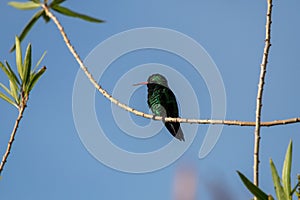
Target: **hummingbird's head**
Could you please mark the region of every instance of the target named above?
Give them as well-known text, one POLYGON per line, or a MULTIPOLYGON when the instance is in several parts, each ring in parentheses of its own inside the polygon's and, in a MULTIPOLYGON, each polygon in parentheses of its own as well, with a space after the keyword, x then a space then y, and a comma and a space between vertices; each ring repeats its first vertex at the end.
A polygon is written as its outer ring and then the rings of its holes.
POLYGON ((149 85, 150 84, 158 84, 163 86, 168 87, 168 83, 166 78, 160 74, 154 74, 150 76, 147 81, 149 85))
POLYGON ((153 75, 149 76, 146 82, 142 82, 140 83, 134 84, 134 86, 141 85, 156 84, 161 85, 167 87, 168 87, 168 83, 166 78, 160 74, 151 74, 153 75))

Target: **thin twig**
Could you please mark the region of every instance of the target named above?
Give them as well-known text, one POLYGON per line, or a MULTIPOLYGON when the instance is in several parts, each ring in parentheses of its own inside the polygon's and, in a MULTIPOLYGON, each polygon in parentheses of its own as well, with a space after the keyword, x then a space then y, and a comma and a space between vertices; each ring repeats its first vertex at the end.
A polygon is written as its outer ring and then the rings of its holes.
POLYGON ((259 80, 257 97, 256 112, 255 134, 254 151, 254 164, 253 168, 254 176, 254 183, 257 187, 259 184, 259 156, 260 136, 261 117, 262 99, 264 83, 264 82, 268 60, 269 50, 271 45, 270 41, 271 37, 271 26, 272 20, 271 22, 272 4, 272 0, 267 0, 268 8, 267 7, 266 26, 266 31, 265 44, 262 61, 261 66, 260 76, 259 80))
POLYGON ((22 97, 22 102, 19 107, 19 113, 14 125, 14 127, 11 134, 10 139, 8 143, 6 151, 4 155, 3 156, 0 166, 0 174, 1 174, 4 168, 5 164, 6 163, 12 147, 17 130, 20 122, 23 116, 23 114, 25 110, 28 99, 28 96, 24 96, 26 97, 22 97))
MULTIPOLYGON (((256 124, 256 122, 247 121, 231 120, 224 120, 202 119, 198 119, 178 118, 166 118, 163 120, 170 122, 188 123, 193 124, 219 124, 231 126, 231 125, 240 126, 255 126, 256 124)), ((292 124, 294 123, 298 123, 300 122, 300 118, 289 118, 291 119, 278 120, 262 122, 261 121, 260 126, 267 127, 282 125, 292 124)), ((158 116, 154 116, 153 120, 162 120, 162 117, 158 116)))
POLYGON ((56 17, 49 9, 46 4, 43 4, 42 6, 46 13, 48 17, 50 17, 56 25, 60 32, 66 45, 80 66, 80 67, 86 75, 90 81, 98 91, 113 103, 127 111, 128 111, 135 114, 135 115, 140 116, 147 118, 153 118, 153 115, 147 114, 136 110, 120 102, 116 99, 111 96, 108 92, 101 87, 93 77, 91 73, 90 73, 85 65, 68 38, 68 37, 64 30, 62 26, 56 17))
POLYGON ((300 200, 300 175, 298 173, 298 192, 297 197, 298 195, 298 200, 300 200))
MULTIPOLYGON (((73 46, 70 41, 62 26, 56 17, 49 9, 44 3, 42 6, 46 13, 53 21, 56 25, 60 32, 66 45, 86 75, 97 90, 113 103, 127 111, 139 116, 150 119, 157 120, 162 120, 162 117, 144 113, 128 106, 120 102, 116 99, 112 97, 109 93, 102 88, 93 77, 91 73, 90 73, 73 46)), ((228 125, 249 126, 255 126, 255 122, 240 121, 234 120, 204 120, 198 119, 176 118, 165 118, 164 120, 167 122, 178 122, 182 123, 201 124, 221 124, 228 125)), ((282 125, 300 122, 300 118, 291 118, 293 119, 279 120, 267 122, 262 122, 260 126, 269 126, 282 125)))

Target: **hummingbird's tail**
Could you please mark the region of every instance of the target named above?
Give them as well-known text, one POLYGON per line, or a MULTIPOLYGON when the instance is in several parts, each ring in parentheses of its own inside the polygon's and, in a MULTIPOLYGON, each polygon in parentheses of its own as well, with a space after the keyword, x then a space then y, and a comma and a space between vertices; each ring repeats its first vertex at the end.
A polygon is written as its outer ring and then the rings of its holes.
POLYGON ((166 127, 173 136, 181 141, 185 141, 185 140, 182 130, 180 126, 180 123, 176 122, 165 122, 165 125, 166 127))
POLYGON ((179 128, 175 137, 181 141, 185 141, 184 135, 180 126, 179 127, 179 128))

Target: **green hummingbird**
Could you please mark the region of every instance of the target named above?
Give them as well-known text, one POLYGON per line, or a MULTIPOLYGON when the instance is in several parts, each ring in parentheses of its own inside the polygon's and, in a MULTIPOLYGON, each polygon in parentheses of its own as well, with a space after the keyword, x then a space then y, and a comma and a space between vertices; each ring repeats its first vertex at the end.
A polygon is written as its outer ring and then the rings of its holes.
MULTIPOLYGON (((178 111, 178 107, 175 95, 174 94, 168 86, 168 83, 166 78, 160 74, 154 74, 150 76, 149 76, 148 80, 145 82, 138 83, 133 85, 147 85, 148 91, 148 98, 147 102, 149 107, 153 113, 153 114, 158 116, 167 117, 178 118, 179 116, 178 111)), ((179 123, 177 122, 164 122, 165 125, 169 132, 175 137, 181 141, 185 141, 183 133, 179 123)))

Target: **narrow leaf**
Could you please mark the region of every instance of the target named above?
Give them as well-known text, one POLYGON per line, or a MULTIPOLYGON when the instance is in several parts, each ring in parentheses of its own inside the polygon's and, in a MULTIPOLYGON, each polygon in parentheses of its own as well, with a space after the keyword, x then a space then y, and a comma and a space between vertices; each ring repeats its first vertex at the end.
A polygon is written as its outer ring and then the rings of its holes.
POLYGON ((38 0, 31 0, 31 1, 36 3, 39 4, 41 2, 38 0))
POLYGON ((0 87, 2 87, 8 94, 12 96, 11 92, 6 86, 1 83, 0 82, 0 87))
POLYGON ((24 77, 23 86, 26 86, 28 82, 30 77, 31 67, 31 44, 29 44, 27 48, 24 60, 24 65, 23 63, 24 69, 24 77))
POLYGON ((10 93, 13 98, 14 98, 15 102, 19 105, 20 100, 19 89, 18 85, 14 82, 10 81, 9 80, 10 88, 10 93))
POLYGON ((23 69, 22 62, 22 52, 19 38, 17 37, 15 38, 16 52, 16 63, 18 72, 21 79, 22 82, 24 79, 23 69))
POLYGON ((10 79, 10 75, 11 77, 9 70, 4 66, 2 62, 0 62, 0 67, 5 74, 7 75, 8 79, 10 79))
POLYGON ((37 3, 32 1, 24 2, 18 2, 10 1, 12 2, 7 3, 11 6, 17 9, 24 10, 30 10, 35 9, 41 6, 41 5, 37 3))
POLYGON ((279 176, 275 166, 271 158, 270 160, 270 164, 272 175, 274 185, 276 193, 277 199, 280 200, 287 200, 287 199, 284 192, 283 188, 280 181, 280 177, 279 176))
POLYGON ((60 4, 64 2, 65 1, 67 0, 53 0, 50 5, 51 8, 52 6, 60 4))
POLYGON ((76 17, 90 22, 101 23, 105 21, 98 19, 82 14, 75 12, 65 7, 63 7, 59 5, 55 4, 57 5, 52 6, 51 8, 56 11, 64 15, 72 17, 76 17))
POLYGON ((46 24, 47 23, 50 21, 50 17, 44 12, 42 15, 43 18, 46 24))
POLYGON ((20 83, 16 75, 12 69, 11 68, 8 62, 6 60, 5 62, 6 66, 8 70, 9 70, 12 77, 12 80, 13 78, 15 82, 19 85, 20 85, 20 83))
POLYGON ((33 74, 30 79, 30 82, 28 86, 28 91, 27 89, 28 93, 33 89, 33 88, 43 73, 45 72, 46 68, 45 66, 41 68, 38 72, 33 74))
MULTIPOLYGON (((12 82, 15 86, 16 87, 17 87, 17 83, 18 81, 16 77, 15 76, 15 75, 11 70, 10 66, 8 64, 7 67, 4 66, 3 63, 0 62, 0 67, 5 73, 10 81, 12 81, 12 82)), ((7 62, 5 63, 9 64, 7 62)))
POLYGON ((261 189, 256 186, 245 176, 241 173, 242 172, 237 171, 238 174, 244 184, 252 194, 258 198, 258 200, 268 200, 268 195, 261 190, 261 189))
POLYGON ((13 81, 9 81, 10 86, 10 90, 11 92, 10 93, 14 99, 15 101, 15 102, 19 103, 19 99, 18 88, 11 82, 13 81))
POLYGON ((36 65, 33 70, 33 72, 36 71, 37 67, 40 65, 45 56, 47 52, 45 51, 42 55, 40 59, 38 61, 36 65))
POLYGON ((13 105, 17 108, 18 108, 17 104, 11 99, 4 94, 0 91, 0 98, 1 98, 9 103, 13 105))
POLYGON ((268 197, 268 200, 274 200, 274 199, 270 194, 268 197))
POLYGON ((291 195, 292 195, 296 192, 297 194, 297 191, 295 191, 299 188, 297 187, 300 187, 300 183, 299 181, 293 189, 292 188, 291 195))
MULTIPOLYGON (((44 10, 41 10, 36 13, 35 14, 30 20, 22 31, 19 37, 19 40, 22 41, 23 41, 23 40, 31 29, 37 20, 41 17, 44 12, 44 10)), ((13 52, 14 51, 16 46, 14 45, 10 50, 10 52, 13 52)))
POLYGON ((291 199, 291 173, 292 155, 292 139, 289 144, 287 149, 285 158, 282 173, 282 175, 283 187, 287 198, 291 199))

